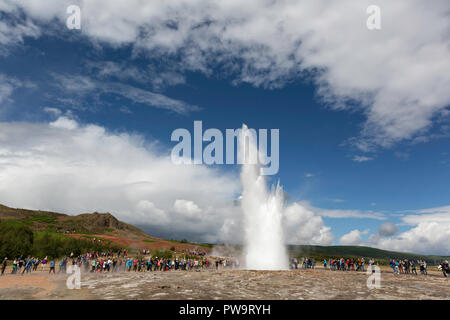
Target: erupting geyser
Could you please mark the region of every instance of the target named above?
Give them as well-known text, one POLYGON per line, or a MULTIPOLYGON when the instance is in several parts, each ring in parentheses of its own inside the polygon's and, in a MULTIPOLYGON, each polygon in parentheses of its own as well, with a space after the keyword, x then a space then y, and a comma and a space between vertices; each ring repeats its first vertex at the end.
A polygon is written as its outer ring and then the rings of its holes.
POLYGON ((247 135, 248 129, 244 124, 241 135, 242 133, 240 148, 245 160, 243 162, 241 174, 241 180, 243 189, 241 205, 244 214, 245 232, 245 246, 246 268, 253 270, 288 270, 288 259, 283 234, 282 219, 283 201, 284 203, 283 191, 279 184, 269 192, 267 188, 267 183, 264 175, 260 175, 260 165, 249 163, 249 154, 251 150, 256 151, 256 141, 247 135))

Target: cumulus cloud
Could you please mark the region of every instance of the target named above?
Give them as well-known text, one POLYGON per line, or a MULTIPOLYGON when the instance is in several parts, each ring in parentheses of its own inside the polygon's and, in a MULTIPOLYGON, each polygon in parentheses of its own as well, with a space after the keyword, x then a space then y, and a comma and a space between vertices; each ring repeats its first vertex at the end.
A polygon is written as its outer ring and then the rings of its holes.
POLYGON ((404 251, 434 254, 439 254, 450 255, 450 242, 447 240, 450 239, 450 206, 418 210, 414 214, 410 214, 400 217, 403 223, 411 227, 410 229, 402 233, 397 236, 385 238, 384 237, 376 238, 373 241, 376 246, 386 249, 404 251))
POLYGON ((285 208, 284 213, 284 219, 287 243, 296 244, 332 245, 334 237, 330 227, 325 226, 322 218, 313 211, 309 209, 300 203, 293 203, 285 208))
POLYGON ((201 218, 201 215, 202 211, 198 205, 195 202, 187 200, 183 200, 177 199, 174 204, 174 211, 180 214, 184 214, 189 217, 192 218, 197 218, 197 219, 201 218))
POLYGON ((392 236, 398 232, 398 228, 396 226, 393 222, 386 222, 381 225, 378 231, 378 232, 380 235, 385 237, 392 236))
POLYGON ((420 210, 416 210, 414 214, 409 214, 400 216, 403 225, 409 226, 409 229, 398 234, 397 226, 391 222, 386 222, 379 228, 378 232, 371 235, 366 242, 361 241, 361 244, 376 247, 387 250, 405 252, 409 252, 427 254, 450 255, 450 244, 448 240, 450 237, 450 206, 434 208, 420 210))
MULTIPOLYGON (((219 71, 232 76, 235 83, 247 82, 256 86, 279 87, 290 81, 306 76, 312 76, 318 87, 318 95, 333 109, 359 109, 367 118, 359 137, 352 142, 363 151, 371 150, 376 146, 388 147, 397 142, 423 134, 432 126, 434 117, 443 117, 450 102, 450 59, 449 4, 447 0, 435 0, 432 6, 419 0, 378 1, 382 16, 382 30, 371 31, 366 28, 367 7, 373 3, 368 0, 331 2, 324 0, 312 1, 267 1, 251 0, 244 2, 235 0, 161 1, 130 0, 126 2, 102 0, 95 1, 79 0, 3 0, 0 8, 11 16, 17 16, 21 8, 27 17, 38 24, 45 24, 55 20, 66 23, 65 8, 70 4, 78 4, 83 12, 82 34, 98 45, 107 44, 115 47, 132 45, 134 54, 141 52, 150 57, 162 57, 179 62, 182 69, 204 72, 208 75, 219 71)), ((13 38, 10 27, 6 27, 5 38, 13 38)))
POLYGON ((342 245, 361 245, 363 241, 361 235, 367 233, 367 230, 366 232, 362 232, 356 229, 346 234, 339 238, 339 243, 342 245))
POLYGON ((372 240, 372 245, 388 250, 419 253, 428 254, 433 254, 450 255, 450 246, 448 240, 450 236, 450 224, 445 224, 433 221, 421 222, 409 230, 402 233, 395 237, 386 238, 382 237, 374 237, 372 240))

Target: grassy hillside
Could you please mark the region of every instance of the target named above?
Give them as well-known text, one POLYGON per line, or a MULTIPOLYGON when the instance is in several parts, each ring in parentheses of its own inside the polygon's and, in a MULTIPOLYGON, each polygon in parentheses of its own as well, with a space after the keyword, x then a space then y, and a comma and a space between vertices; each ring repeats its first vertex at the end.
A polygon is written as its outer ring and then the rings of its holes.
POLYGON ((21 225, 30 227, 32 230, 37 231, 47 230, 61 233, 82 234, 120 234, 134 236, 144 236, 147 234, 138 228, 120 221, 108 213, 99 213, 95 212, 91 214, 82 214, 75 216, 70 216, 59 213, 44 211, 38 211, 22 209, 15 209, 0 205, 0 221, 12 225, 21 225))
MULTIPOLYGON (((85 213, 73 216, 54 212, 11 208, 0 204, 0 227, 4 227, 11 234, 16 230, 29 234, 26 230, 31 231, 34 235, 33 239, 39 242, 41 247, 45 241, 57 242, 69 238, 77 240, 93 242, 102 246, 106 246, 120 248, 125 248, 132 252, 143 249, 154 250, 169 250, 179 252, 185 250, 189 251, 197 249, 204 251, 210 251, 212 246, 203 244, 192 243, 185 240, 184 241, 166 240, 150 236, 140 229, 132 225, 120 221, 109 213, 85 213)), ((83 247, 85 247, 87 242, 83 242, 83 247)))

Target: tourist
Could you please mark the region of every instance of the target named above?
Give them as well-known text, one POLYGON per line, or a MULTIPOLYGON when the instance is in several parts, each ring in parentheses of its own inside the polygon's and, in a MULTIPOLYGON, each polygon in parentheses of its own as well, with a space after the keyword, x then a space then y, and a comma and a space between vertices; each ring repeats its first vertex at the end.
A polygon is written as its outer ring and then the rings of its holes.
POLYGON ((448 260, 444 261, 441 265, 441 267, 444 277, 446 277, 447 278, 450 273, 450 269, 448 260))
POLYGON ((400 274, 399 263, 398 261, 395 261, 394 266, 394 273, 396 274, 400 274))
POLYGON ((50 266, 49 275, 52 271, 55 275, 55 261, 51 260, 53 261, 50 261, 50 266))
POLYGON ((411 264, 411 273, 415 273, 413 274, 417 275, 416 269, 416 265, 413 259, 410 264, 411 264))
POLYGON ((15 274, 17 272, 18 264, 18 260, 16 259, 14 259, 12 268, 12 272, 10 273, 15 274))
POLYGON ((37 271, 37 269, 40 263, 40 261, 37 257, 35 260, 35 262, 33 267, 33 271, 37 271))
POLYGON ((47 263, 48 257, 47 256, 42 260, 41 264, 42 262, 42 270, 41 271, 43 272, 45 267, 47 263))

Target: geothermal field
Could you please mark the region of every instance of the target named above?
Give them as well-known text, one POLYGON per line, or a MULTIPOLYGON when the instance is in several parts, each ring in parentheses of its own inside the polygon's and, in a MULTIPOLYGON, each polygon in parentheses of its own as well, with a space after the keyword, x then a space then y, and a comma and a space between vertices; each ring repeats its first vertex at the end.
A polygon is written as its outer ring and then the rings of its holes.
POLYGON ((253 299, 296 300, 372 300, 405 299, 409 300, 436 299, 450 299, 450 294, 448 278, 444 278, 441 272, 429 271, 428 276, 394 275, 387 270, 381 274, 381 288, 371 290, 366 287, 367 275, 361 272, 347 272, 317 269, 313 270, 277 271, 256 271, 232 270, 179 272, 127 273, 81 274, 81 290, 71 290, 66 287, 67 275, 50 275, 38 272, 28 276, 5 276, 0 281, 0 299, 59 299, 154 300, 216 300, 220 299, 235 300, 253 299))

